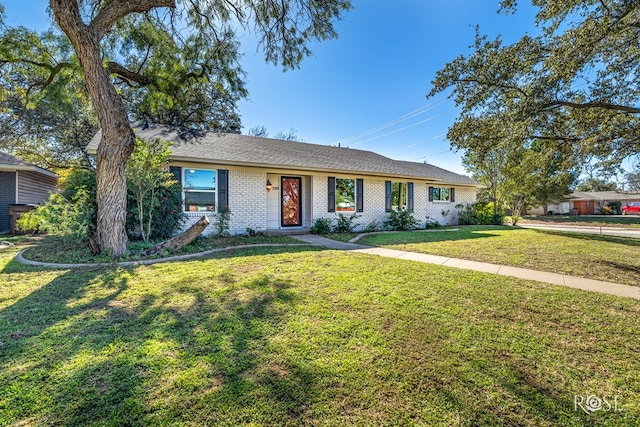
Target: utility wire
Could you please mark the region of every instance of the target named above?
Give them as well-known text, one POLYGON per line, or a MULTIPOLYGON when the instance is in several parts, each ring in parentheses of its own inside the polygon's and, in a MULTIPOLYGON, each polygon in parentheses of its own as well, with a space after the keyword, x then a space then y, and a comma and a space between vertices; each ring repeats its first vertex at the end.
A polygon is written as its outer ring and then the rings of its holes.
POLYGON ((375 140, 397 133, 416 126, 455 111, 455 108, 444 113, 439 114, 434 116, 431 116, 427 118, 414 123, 392 131, 386 133, 381 135, 377 136, 361 141, 355 143, 350 145, 352 147, 366 143, 375 140))
POLYGON ((445 101, 446 101, 446 98, 442 98, 403 115, 395 119, 350 137, 336 141, 333 145, 339 144, 343 145, 372 134, 420 115, 435 108, 445 101))

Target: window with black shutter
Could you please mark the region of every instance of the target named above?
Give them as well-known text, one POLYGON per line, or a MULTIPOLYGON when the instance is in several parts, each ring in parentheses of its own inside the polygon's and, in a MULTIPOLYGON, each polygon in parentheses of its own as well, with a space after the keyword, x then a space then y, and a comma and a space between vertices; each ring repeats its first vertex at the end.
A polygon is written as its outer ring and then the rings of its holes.
POLYGON ((182 185, 182 167, 176 166, 170 166, 169 168, 169 172, 173 174, 176 181, 178 181, 179 184, 182 185))
POLYGON ((363 179, 357 179, 356 182, 356 211, 359 212, 363 212, 364 205, 363 204, 363 179))
POLYGON ((328 212, 335 212, 336 206, 335 181, 335 177, 328 177, 328 212))
POLYGON ((407 185, 407 210, 411 212, 415 211, 414 210, 414 186, 413 182, 408 182, 407 185))
POLYGON ((229 170, 219 169, 218 172, 218 206, 223 209, 229 209, 229 193, 229 170))
POLYGON ((391 212, 392 208, 392 185, 391 181, 385 181, 385 211, 387 212, 391 212))

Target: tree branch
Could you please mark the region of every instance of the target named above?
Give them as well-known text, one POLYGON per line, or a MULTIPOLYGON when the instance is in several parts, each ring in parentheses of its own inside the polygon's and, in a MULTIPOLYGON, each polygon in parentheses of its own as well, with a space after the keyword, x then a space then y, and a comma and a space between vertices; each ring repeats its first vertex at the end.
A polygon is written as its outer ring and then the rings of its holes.
POLYGON ((175 8, 175 0, 140 0, 136 1, 124 0, 114 0, 109 2, 100 10, 95 18, 91 22, 90 27, 95 33, 99 41, 121 18, 133 13, 140 13, 147 12, 154 8, 165 7, 175 8))
POLYGON ((151 79, 143 75, 130 70, 123 66, 115 62, 111 61, 107 63, 107 71, 111 74, 115 74, 129 81, 135 82, 142 86, 154 85, 154 81, 151 79))
POLYGON ((567 107, 579 109, 598 108, 623 112, 634 114, 640 114, 640 108, 636 107, 621 105, 614 104, 603 102, 596 102, 598 101, 583 103, 577 103, 566 101, 557 100, 543 105, 542 108, 545 109, 553 109, 559 107, 567 107))

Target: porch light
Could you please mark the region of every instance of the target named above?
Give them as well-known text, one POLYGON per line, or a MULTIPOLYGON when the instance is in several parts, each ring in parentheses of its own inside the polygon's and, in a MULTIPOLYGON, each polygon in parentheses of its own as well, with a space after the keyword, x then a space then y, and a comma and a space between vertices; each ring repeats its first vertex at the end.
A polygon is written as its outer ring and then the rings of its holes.
POLYGON ((267 179, 266 186, 266 191, 269 192, 271 191, 273 187, 272 184, 269 179, 267 179))

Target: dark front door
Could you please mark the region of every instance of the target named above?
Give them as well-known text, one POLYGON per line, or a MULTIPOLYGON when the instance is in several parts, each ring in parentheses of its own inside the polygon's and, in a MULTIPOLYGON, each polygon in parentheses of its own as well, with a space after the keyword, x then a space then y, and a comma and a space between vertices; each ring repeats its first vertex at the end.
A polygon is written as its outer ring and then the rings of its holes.
POLYGON ((302 181, 300 177, 283 177, 281 179, 281 191, 282 213, 282 226, 302 226, 301 198, 302 186, 302 181))

